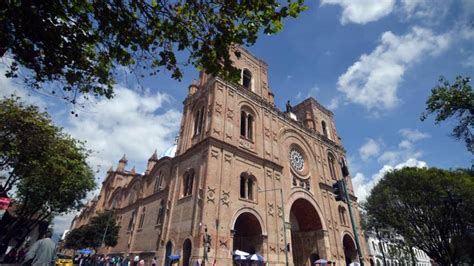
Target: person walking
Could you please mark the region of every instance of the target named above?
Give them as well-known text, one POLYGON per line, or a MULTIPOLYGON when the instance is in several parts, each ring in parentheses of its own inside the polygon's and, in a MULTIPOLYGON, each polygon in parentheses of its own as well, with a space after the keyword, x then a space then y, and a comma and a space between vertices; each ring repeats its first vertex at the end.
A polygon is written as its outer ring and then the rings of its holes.
POLYGON ((157 266, 157 264, 156 257, 154 257, 151 262, 151 266, 157 266))
POLYGON ((133 262, 133 266, 138 266, 138 264, 140 260, 139 256, 137 255, 135 255, 133 262))
POLYGON ((26 254, 25 258, 25 262, 32 260, 31 265, 50 265, 54 258, 56 251, 56 244, 51 240, 52 232, 49 230, 47 230, 43 238, 39 240, 34 243, 26 254))

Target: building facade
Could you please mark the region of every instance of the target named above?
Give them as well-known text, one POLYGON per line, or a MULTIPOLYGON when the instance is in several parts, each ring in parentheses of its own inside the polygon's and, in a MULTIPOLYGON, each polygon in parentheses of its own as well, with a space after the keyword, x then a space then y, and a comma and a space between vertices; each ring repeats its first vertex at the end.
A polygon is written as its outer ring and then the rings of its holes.
POLYGON ((370 265, 375 266, 403 266, 407 265, 422 266, 432 266, 431 260, 427 254, 421 250, 414 247, 410 249, 405 243, 405 242, 401 236, 389 231, 379 232, 378 235, 372 231, 365 231, 366 239, 369 249, 369 253, 368 253, 370 265))
MULTIPOLYGON (((171 254, 181 256, 181 265, 194 265, 197 260, 216 261, 220 265, 232 265, 233 251, 238 250, 261 254, 270 265, 284 265, 288 256, 289 265, 311 265, 319 258, 337 262, 338 266, 358 259, 347 206, 335 200, 332 185, 336 180, 345 178, 355 213, 356 223, 360 229, 360 218, 350 176, 344 177, 341 170, 345 164, 345 151, 336 130, 333 114, 311 97, 283 112, 275 107, 273 94, 268 85, 267 64, 240 47, 231 51, 233 63, 243 74, 239 85, 201 73, 199 80, 190 85, 184 108, 177 144, 161 156, 152 154, 144 174, 137 174, 134 169, 126 170, 126 157, 121 159, 117 168, 108 171, 99 195, 74 219, 73 228, 85 224, 92 215, 105 209, 114 209, 121 227, 117 246, 100 251, 109 254, 138 255, 148 260, 155 256, 163 266, 171 254)), ((362 252, 368 264, 367 247, 361 230, 358 231, 362 252)))

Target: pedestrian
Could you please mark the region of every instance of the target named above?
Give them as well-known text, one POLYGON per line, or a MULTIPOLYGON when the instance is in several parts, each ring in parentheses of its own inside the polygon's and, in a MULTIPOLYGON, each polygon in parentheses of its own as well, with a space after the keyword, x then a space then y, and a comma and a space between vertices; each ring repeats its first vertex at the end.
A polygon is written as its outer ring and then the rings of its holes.
POLYGON ((43 238, 35 242, 31 247, 27 253, 25 257, 25 261, 28 262, 31 260, 31 265, 50 265, 54 258, 56 251, 56 244, 51 240, 52 232, 49 230, 47 230, 43 238))
POLYGON ((140 260, 139 255, 135 255, 133 262, 133 266, 138 266, 138 264, 140 260))
POLYGON ((142 258, 139 262, 139 266, 144 266, 145 264, 145 262, 142 258))
POLYGON ((156 258, 155 256, 152 260, 151 265, 152 266, 157 266, 157 263, 156 258))

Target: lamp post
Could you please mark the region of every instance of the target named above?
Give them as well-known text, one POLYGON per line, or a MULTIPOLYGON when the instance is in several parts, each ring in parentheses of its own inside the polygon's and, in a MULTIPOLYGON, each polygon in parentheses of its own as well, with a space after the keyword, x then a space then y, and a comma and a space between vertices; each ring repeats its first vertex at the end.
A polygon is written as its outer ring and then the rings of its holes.
POLYGON ((274 188, 276 189, 260 190, 258 191, 259 193, 262 192, 274 191, 279 190, 280 192, 281 203, 282 213, 282 217, 283 230, 285 253, 285 266, 289 266, 288 257, 288 246, 286 234, 286 227, 285 218, 284 205, 282 188, 274 188))

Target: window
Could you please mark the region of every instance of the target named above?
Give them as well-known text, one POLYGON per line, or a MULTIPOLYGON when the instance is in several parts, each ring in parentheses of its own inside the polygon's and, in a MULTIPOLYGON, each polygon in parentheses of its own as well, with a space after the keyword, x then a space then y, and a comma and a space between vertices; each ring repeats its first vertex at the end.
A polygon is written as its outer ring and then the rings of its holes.
POLYGON ((327 126, 325 121, 322 121, 321 123, 323 135, 328 138, 329 138, 327 126))
POLYGON ((254 192, 255 182, 253 176, 249 176, 246 174, 241 174, 240 179, 240 198, 244 199, 253 200, 254 200, 254 192))
POLYGON ((252 90, 252 74, 248 69, 244 69, 243 71, 243 75, 242 84, 246 89, 252 90))
POLYGON ((162 224, 164 219, 165 208, 164 204, 164 200, 161 200, 160 205, 158 210, 158 214, 156 224, 162 224))
POLYGON ((328 164, 331 178, 335 180, 337 180, 337 177, 335 169, 335 160, 334 156, 330 153, 328 153, 328 164))
POLYGON ((143 207, 142 212, 140 216, 139 224, 138 228, 140 229, 143 228, 144 221, 146 212, 146 207, 143 207))
POLYGON ((253 122, 254 120, 253 116, 249 113, 245 111, 241 111, 241 116, 240 131, 241 137, 251 140, 253 139, 253 122))
POLYGON ((130 205, 134 204, 137 199, 139 187, 138 183, 137 185, 135 185, 132 189, 130 193, 129 200, 129 205, 130 205))
POLYGON ((194 175, 194 171, 191 170, 191 171, 186 172, 183 179, 183 197, 187 196, 192 195, 193 185, 194 175))
POLYGON ((136 213, 135 209, 132 213, 131 218, 130 218, 127 231, 132 231, 134 226, 135 219, 136 213))
POLYGON ((160 171, 157 177, 156 177, 154 189, 154 192, 158 192, 157 191, 162 189, 163 188, 162 185, 164 176, 163 175, 161 171, 160 171))
POLYGON ((339 215, 340 223, 343 225, 347 225, 346 215, 346 211, 345 208, 341 207, 339 207, 339 215))
POLYGON ((195 112, 194 117, 194 135, 198 135, 202 132, 203 126, 203 125, 204 107, 201 107, 195 112))

